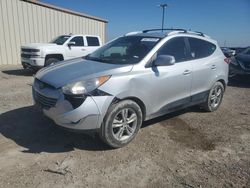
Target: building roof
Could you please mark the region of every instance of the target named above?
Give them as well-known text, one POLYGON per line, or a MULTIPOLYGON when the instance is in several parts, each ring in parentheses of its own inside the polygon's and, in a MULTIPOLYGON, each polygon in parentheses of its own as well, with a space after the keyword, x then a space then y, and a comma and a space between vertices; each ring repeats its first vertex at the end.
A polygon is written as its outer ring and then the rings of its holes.
POLYGON ((36 0, 20 0, 22 1, 34 4, 48 8, 56 10, 67 13, 83 17, 92 19, 103 22, 107 23, 108 21, 108 20, 97 17, 82 13, 78 12, 63 8, 56 6, 46 3, 41 2, 36 0))

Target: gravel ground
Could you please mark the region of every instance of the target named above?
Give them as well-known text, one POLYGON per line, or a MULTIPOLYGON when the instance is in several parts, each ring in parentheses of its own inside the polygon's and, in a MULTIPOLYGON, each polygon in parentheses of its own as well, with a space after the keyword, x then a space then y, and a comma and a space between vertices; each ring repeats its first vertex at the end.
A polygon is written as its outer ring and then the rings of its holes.
POLYGON ((205 113, 197 108, 191 108, 145 122, 142 128, 134 141, 124 148, 112 150, 103 144, 98 137, 67 132, 58 128, 52 121, 42 115, 40 111, 32 106, 31 86, 33 78, 32 73, 26 70, 22 70, 20 66, 1 66, 0 71, 0 187, 121 187, 187 187, 250 187, 250 77, 242 77, 232 80, 227 88, 222 105, 215 113, 205 113))

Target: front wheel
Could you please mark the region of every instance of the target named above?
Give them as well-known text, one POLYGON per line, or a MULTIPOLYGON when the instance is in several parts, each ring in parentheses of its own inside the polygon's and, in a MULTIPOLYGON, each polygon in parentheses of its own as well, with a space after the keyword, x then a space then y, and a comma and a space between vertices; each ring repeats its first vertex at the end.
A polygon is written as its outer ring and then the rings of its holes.
POLYGON ((46 67, 50 65, 56 64, 54 63, 61 61, 59 59, 55 58, 48 58, 47 60, 46 58, 45 67, 46 67))
POLYGON ((221 104, 225 89, 222 83, 218 81, 219 82, 216 82, 210 90, 209 94, 205 103, 202 105, 206 111, 211 112, 212 112, 218 109, 220 105, 221 104))
POLYGON ((112 105, 109 109, 104 119, 103 123, 101 127, 100 136, 103 141, 110 146, 114 148, 118 148, 122 147, 126 145, 134 139, 140 128, 142 123, 142 113, 141 109, 139 105, 133 101, 129 100, 125 100, 118 103, 112 105))

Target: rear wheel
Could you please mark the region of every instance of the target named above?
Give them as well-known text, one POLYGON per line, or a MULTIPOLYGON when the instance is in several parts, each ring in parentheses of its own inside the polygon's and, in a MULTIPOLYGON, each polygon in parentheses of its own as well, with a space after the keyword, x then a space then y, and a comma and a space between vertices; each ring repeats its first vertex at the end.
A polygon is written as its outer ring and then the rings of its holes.
POLYGON ((101 128, 100 135, 101 138, 105 143, 114 148, 118 148, 122 147, 126 145, 134 139, 140 128, 142 123, 142 112, 138 104, 133 101, 129 100, 125 100, 118 103, 112 105, 109 109, 105 117, 101 128))
POLYGON ((225 88, 224 87, 222 83, 218 81, 219 82, 216 82, 210 90, 209 94, 206 101, 203 105, 204 109, 209 112, 212 112, 218 109, 222 101, 222 100, 224 93, 225 88))

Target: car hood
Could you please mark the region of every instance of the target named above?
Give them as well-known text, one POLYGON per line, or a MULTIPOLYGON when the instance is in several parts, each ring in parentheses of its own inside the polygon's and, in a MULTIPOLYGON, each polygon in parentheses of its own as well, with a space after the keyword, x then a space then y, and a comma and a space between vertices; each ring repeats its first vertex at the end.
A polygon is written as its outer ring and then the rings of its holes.
POLYGON ((59 88, 66 85, 67 84, 83 80, 85 80, 101 76, 111 75, 129 72, 130 71, 132 70, 133 65, 122 65, 103 63, 94 61, 86 60, 82 58, 71 59, 73 60, 63 61, 50 66, 42 69, 36 74, 36 78, 56 88, 59 88))
POLYGON ((238 54, 235 58, 239 61, 241 61, 243 63, 250 64, 250 55, 242 54, 238 54))
POLYGON ((23 44, 22 48, 35 48, 46 47, 55 46, 58 44, 50 43, 32 43, 24 45, 23 44))

